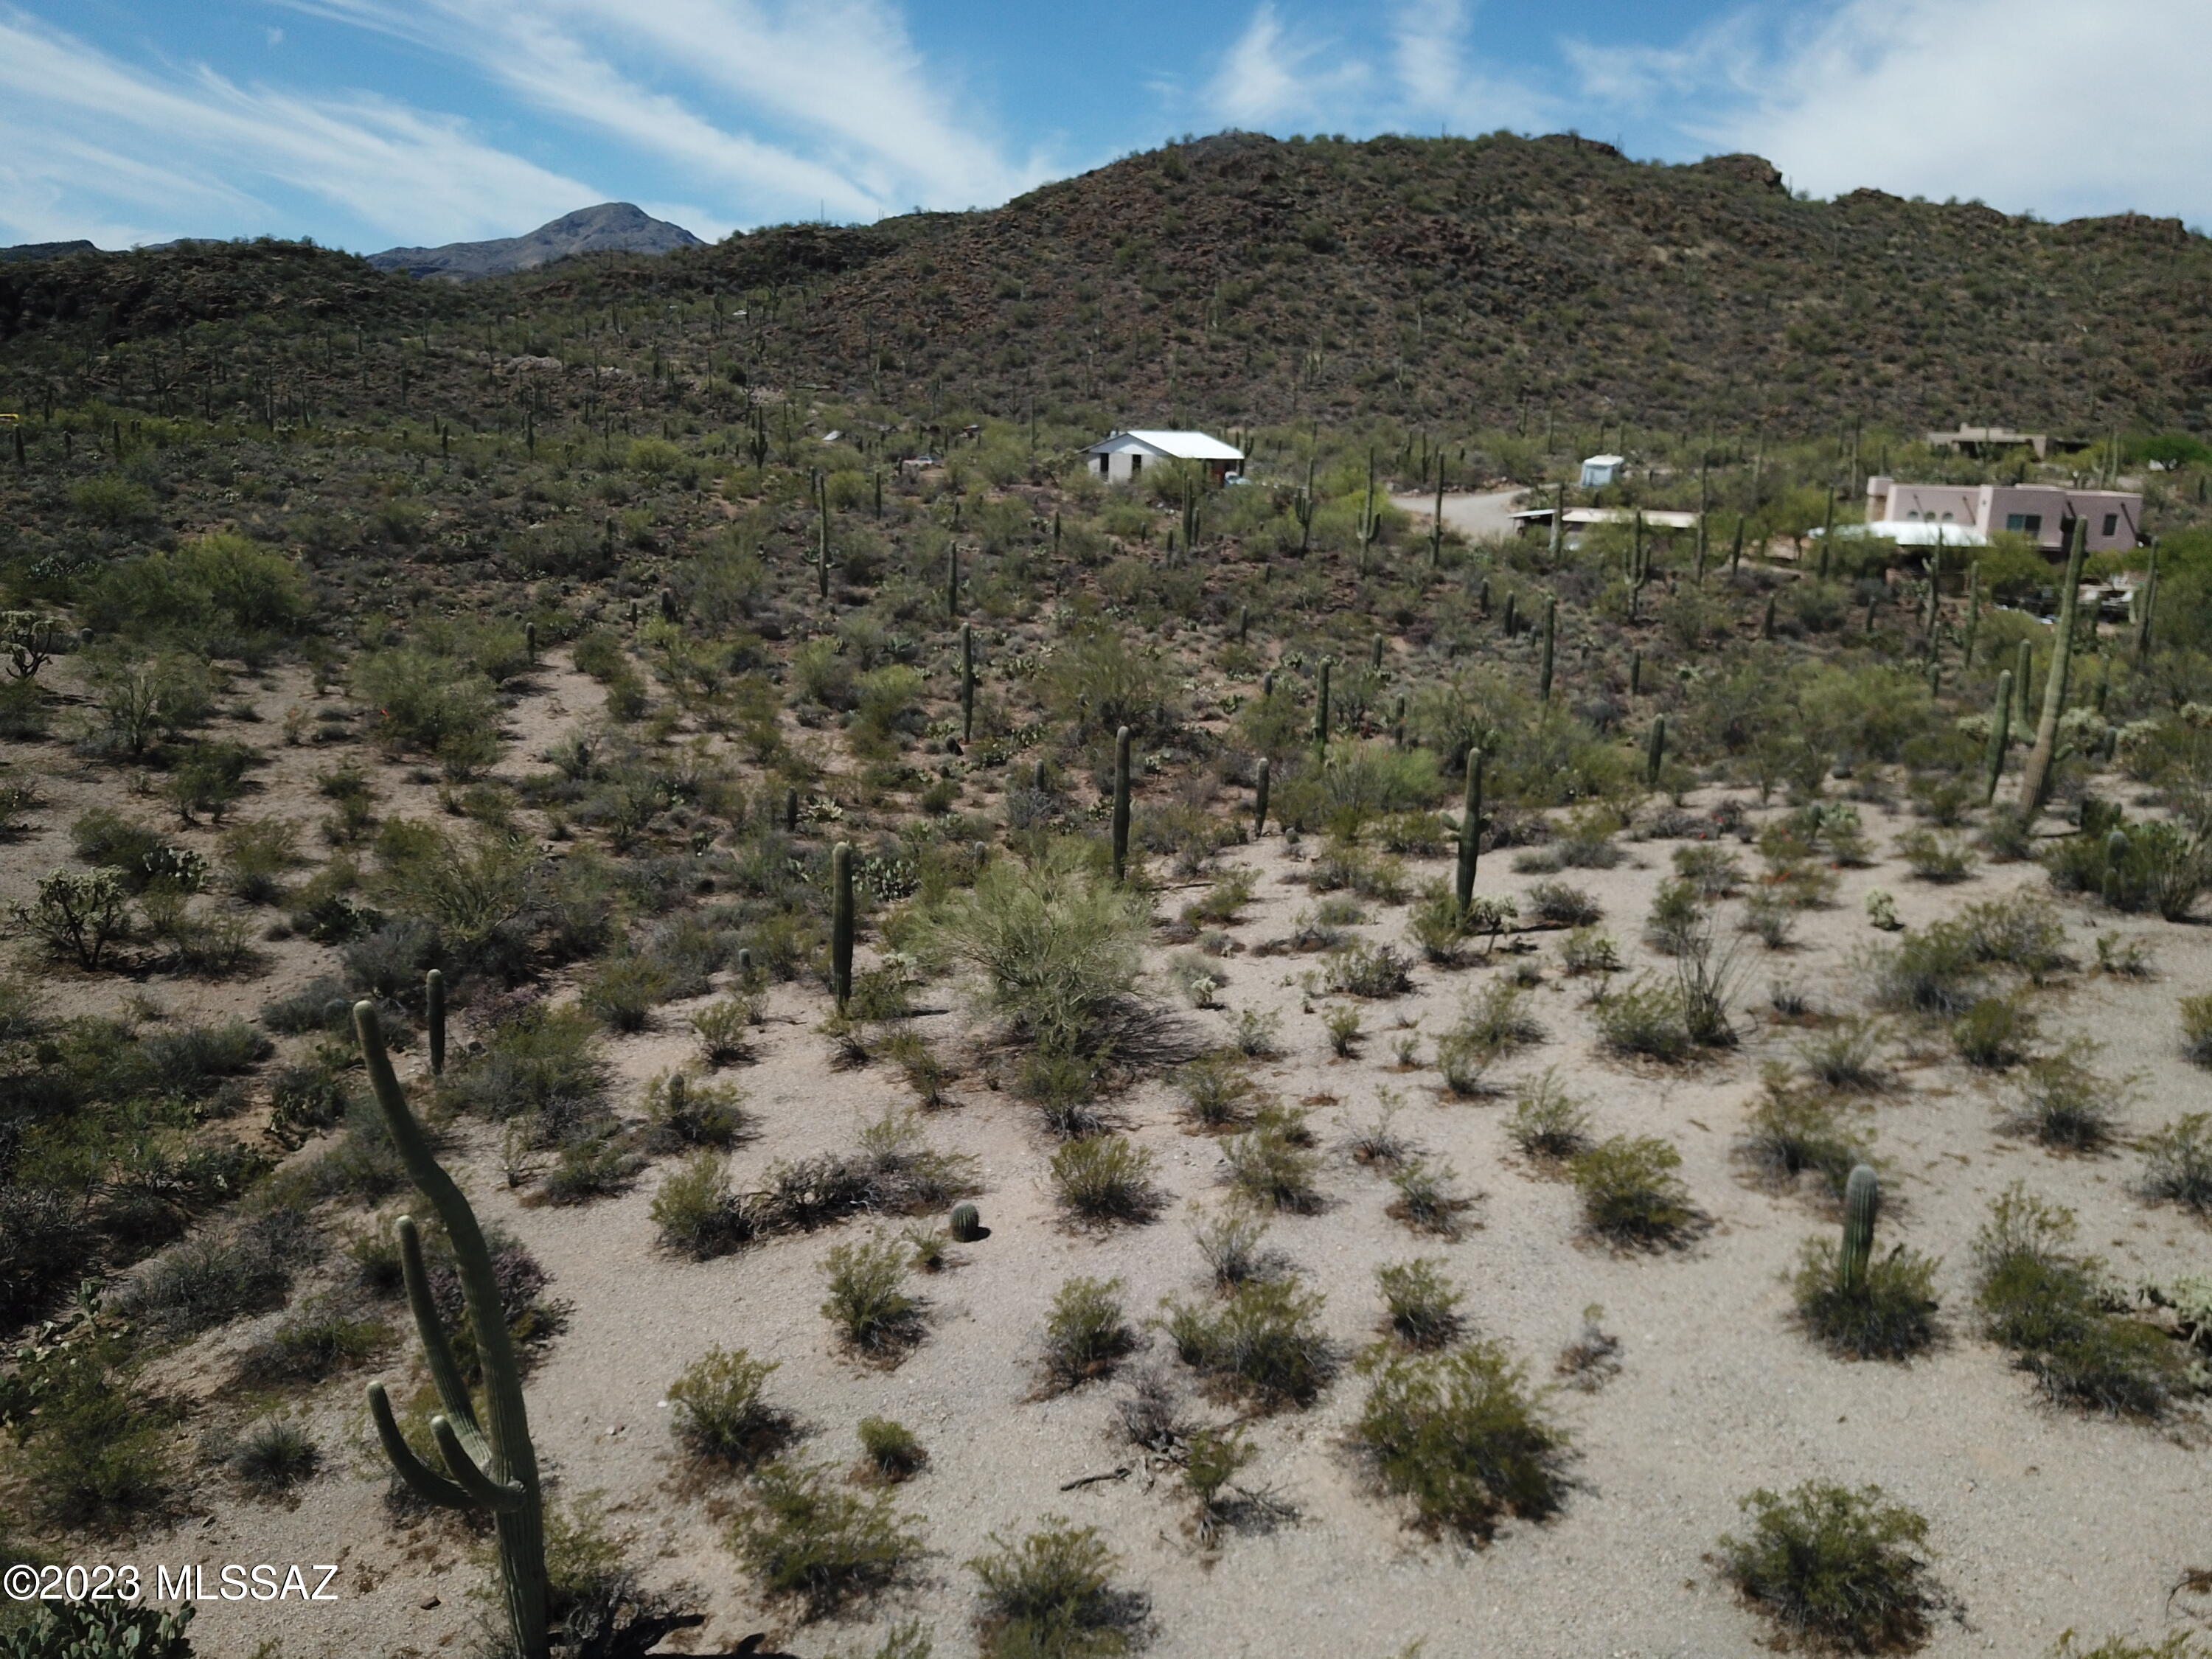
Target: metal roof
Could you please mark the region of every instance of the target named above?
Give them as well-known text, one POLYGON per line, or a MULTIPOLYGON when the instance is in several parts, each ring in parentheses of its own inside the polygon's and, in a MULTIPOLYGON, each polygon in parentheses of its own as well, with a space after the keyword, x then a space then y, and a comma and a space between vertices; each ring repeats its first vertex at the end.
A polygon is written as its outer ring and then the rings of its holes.
POLYGON ((1243 453, 1203 432, 1151 429, 1133 429, 1114 434, 1086 448, 1083 453, 1091 454, 1113 452, 1126 440, 1132 440, 1160 454, 1179 459, 1242 461, 1243 453))

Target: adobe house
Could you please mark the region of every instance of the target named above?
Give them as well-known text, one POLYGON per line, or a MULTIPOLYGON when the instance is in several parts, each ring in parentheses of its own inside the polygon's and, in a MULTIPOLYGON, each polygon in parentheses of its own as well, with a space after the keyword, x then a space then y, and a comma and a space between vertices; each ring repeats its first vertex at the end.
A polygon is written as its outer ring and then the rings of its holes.
POLYGON ((2138 546, 2142 532, 2142 497, 2136 492, 2077 489, 2051 484, 1908 484, 1879 475, 1868 478, 1866 517, 1869 524, 1931 524, 1963 526, 1986 538, 2003 531, 2026 534, 2048 556, 2063 557, 2073 524, 2085 520, 2087 549, 2092 553, 2138 546))
POLYGON ((1203 464, 1212 483, 1220 484, 1231 472, 1240 472, 1245 458, 1242 452, 1202 432, 1148 429, 1118 432, 1084 450, 1097 476, 1109 483, 1126 482, 1139 474, 1146 465, 1180 461, 1203 464))
POLYGON ((2045 434, 2023 432, 2007 428, 1993 426, 1977 427, 1962 424, 1952 432, 1927 432, 1925 441, 1930 449, 1942 448, 1978 458, 2024 447, 2030 449, 2038 461, 2045 460, 2054 440, 2045 434))

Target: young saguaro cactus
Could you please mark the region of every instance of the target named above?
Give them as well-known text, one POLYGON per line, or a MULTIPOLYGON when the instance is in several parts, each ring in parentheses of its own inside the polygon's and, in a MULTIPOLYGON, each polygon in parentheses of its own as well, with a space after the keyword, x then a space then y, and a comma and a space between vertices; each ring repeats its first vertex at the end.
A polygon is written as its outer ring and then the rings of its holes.
POLYGON ((1259 761, 1255 781, 1253 832, 1255 840, 1263 835, 1269 799, 1271 776, 1270 763, 1265 757, 1259 761))
POLYGON ((960 578, 959 549, 956 539, 947 544, 946 599, 948 621, 957 619, 959 609, 960 578))
POLYGON ((1547 703, 1550 701, 1553 687, 1556 634, 1556 597, 1547 595, 1543 616, 1539 692, 1540 701, 1547 703))
POLYGON ((962 738, 963 744, 972 740, 975 700, 975 657, 972 624, 962 623, 960 637, 960 660, 961 669, 960 702, 962 723, 962 738))
POLYGON ((1666 717, 1662 714, 1654 717, 1648 740, 1645 767, 1647 788, 1656 788, 1664 758, 1666 743, 1666 717))
POLYGON ((1879 1200, 1879 1182, 1875 1170, 1863 1163, 1852 1168, 1846 1182, 1844 1227, 1837 1270, 1838 1288, 1847 1293, 1857 1293, 1865 1290, 1879 1200))
POLYGON ((2086 519, 2075 521, 2069 558, 2059 595, 2059 608, 2041 712, 2033 743, 2024 766, 2018 805, 2022 812, 2032 816, 2041 809, 2049 796, 2051 774, 2057 756, 2059 726, 2068 693, 2078 610, 2078 592, 2086 552, 2086 519))
POLYGON ((1319 665, 1316 703, 1312 737, 1316 753, 1325 751, 1329 732, 1330 680, 1332 659, 1324 657, 1319 665))
POLYGON ((1130 826, 1131 752, 1131 730, 1125 725, 1117 729, 1111 819, 1111 842, 1113 874, 1117 884, 1124 878, 1127 863, 1130 826))
POLYGON ((1984 805, 1992 800, 2001 778, 2009 738, 2012 704, 2013 673, 2008 670, 1999 672, 1994 703, 1987 750, 1984 760, 1984 805))
POLYGON ((832 851, 831 981, 834 998, 840 1012, 844 1010, 851 995, 854 938, 854 896, 852 869, 852 850, 849 842, 839 842, 832 851))
POLYGON ((517 1362, 486 1240, 465 1196, 435 1158, 391 1065, 374 1002, 356 1004, 354 1019, 368 1079, 392 1141, 414 1184, 436 1212, 451 1244, 481 1367, 485 1410, 481 1422, 432 1296, 416 1226, 410 1216, 397 1222, 404 1279, 429 1370, 444 1410, 431 1419, 430 1431, 447 1472, 441 1474, 416 1455, 396 1420, 383 1382, 368 1385, 368 1403, 381 1445, 396 1474, 417 1497, 443 1507, 483 1510, 493 1517, 502 1602, 510 1641, 518 1659, 546 1659, 550 1652, 542 1496, 517 1362))
POLYGON ((1455 898, 1459 915, 1464 919, 1470 908, 1478 862, 1484 798, 1484 771, 1486 758, 1481 749, 1470 750, 1466 761, 1466 782, 1455 873, 1455 898))
POLYGON ((441 971, 434 968, 426 974, 425 994, 428 1053, 431 1071, 434 1076, 442 1076, 447 1045, 447 1000, 445 983, 441 971))

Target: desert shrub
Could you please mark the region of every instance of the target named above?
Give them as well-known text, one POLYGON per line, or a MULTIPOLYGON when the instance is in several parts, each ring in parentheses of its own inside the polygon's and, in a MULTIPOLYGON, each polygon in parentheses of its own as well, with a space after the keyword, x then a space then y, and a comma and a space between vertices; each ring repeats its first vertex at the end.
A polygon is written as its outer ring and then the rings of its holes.
POLYGON ((1804 1328, 1836 1353, 1853 1358, 1901 1360, 1925 1349, 1936 1340, 1937 1303, 1931 1289, 1937 1262, 1900 1244, 1887 1253, 1869 1255, 1863 1283, 1848 1288, 1840 1282, 1838 1248, 1833 1239, 1808 1240, 1792 1287, 1796 1316, 1804 1328))
POLYGON ((1793 1184, 1803 1171, 1815 1172, 1831 1195, 1841 1196, 1852 1168, 1867 1160, 1871 1139, 1863 1133, 1847 1126, 1833 1103, 1790 1087, 1784 1077, 1770 1073, 1765 1094, 1749 1114, 1735 1150, 1765 1179, 1782 1185, 1793 1184))
POLYGON ((1708 902, 1731 895, 1741 887, 1745 878, 1741 862, 1736 856, 1719 846, 1702 843, 1677 848, 1672 853, 1672 861, 1677 876, 1690 884, 1700 898, 1708 902))
POLYGON ((1566 1498, 1568 1435, 1547 1417, 1542 1396, 1529 1388, 1525 1371, 1498 1343, 1477 1340, 1436 1355, 1379 1351, 1361 1362, 1371 1379, 1368 1395, 1351 1431, 1352 1441, 1371 1462, 1384 1487, 1410 1501, 1417 1523, 1427 1530, 1488 1540, 1504 1516, 1539 1521, 1556 1512, 1566 1498))
POLYGON ((1651 949, 1664 955, 1677 955, 1685 939, 1698 925, 1705 912, 1698 890, 1688 880, 1674 877, 1662 881, 1657 889, 1644 928, 1644 941, 1651 949))
POLYGON ((97 971, 117 943, 128 939, 133 923, 128 890, 117 868, 105 866, 87 872, 55 871, 39 879, 33 902, 12 906, 16 928, 34 939, 53 957, 72 958, 88 972, 97 971))
POLYGON ((480 1053, 467 1056, 449 1068, 441 1085, 441 1095, 464 1112, 502 1122, 526 1115, 574 1114, 602 1108, 611 1075, 594 1020, 579 1009, 538 1004, 509 1019, 494 1030, 480 1053))
POLYGON ((1164 737, 1175 729, 1177 718, 1171 700, 1170 681, 1162 664, 1153 656, 1133 649, 1116 630, 1101 626, 1085 631, 1055 652, 1042 678, 1045 698, 1055 721, 1080 739, 1101 735, 1109 738, 1123 725, 1140 738, 1164 737))
POLYGON ((1133 1650, 1146 1620, 1148 1606, 1142 1595, 1115 1589, 1112 1580, 1122 1564, 1094 1528, 1073 1526, 1061 1516, 1046 1516, 1041 1528, 1016 1541, 990 1534, 991 1552, 967 1563, 980 1583, 980 1650, 981 1659, 1112 1659, 1133 1650))
POLYGON ((1762 1488, 1741 1501, 1751 1526, 1746 1537, 1725 1535, 1719 1540, 1720 1570, 1753 1606, 1776 1621, 1792 1637, 1850 1653, 1876 1653, 1917 1646, 1926 1635, 1928 1614, 1938 1600, 1923 1552, 1927 1529, 1925 1519, 1909 1509, 1887 1502, 1877 1486, 1853 1492, 1835 1483, 1806 1481, 1785 1496, 1762 1488))
POLYGON ((1128 1325, 1119 1295, 1123 1281, 1077 1277, 1065 1281, 1054 1298, 1046 1325, 1042 1364, 1048 1389, 1060 1393, 1089 1380, 1109 1375, 1116 1363, 1136 1346, 1136 1334, 1128 1325))
POLYGON ((319 1299, 291 1313, 250 1352, 248 1374, 298 1382, 315 1382, 366 1362, 386 1345, 392 1333, 380 1320, 361 1317, 319 1299))
POLYGON ((830 1466, 800 1464, 779 1459, 757 1471, 747 1504, 730 1530, 731 1547, 769 1595, 798 1599, 808 1618, 830 1613, 853 1598, 879 1590, 903 1577, 919 1559, 921 1541, 913 1517, 896 1513, 888 1493, 862 1494, 847 1486, 830 1466))
POLYGON ((1838 1020, 1796 1045, 1800 1060, 1813 1080, 1824 1087, 1840 1091, 1858 1092, 1879 1090, 1887 1078, 1878 1059, 1885 1032, 1880 1022, 1857 1017, 1847 1017, 1838 1020))
POLYGON ((1984 1070, 1999 1070, 2016 1065, 2026 1058, 2039 1030, 2036 1017, 2022 999, 2015 995, 1978 997, 1952 1024, 1952 1039, 1960 1057, 1969 1065, 1984 1070))
POLYGON ((1686 1026, 1680 988, 1641 975, 1624 988, 1611 993, 1596 1006, 1595 1016, 1602 1044, 1617 1054, 1674 1062, 1687 1058, 1695 1047, 1686 1026))
POLYGON ((2063 838, 2044 860, 2054 887, 2100 896, 2115 909, 2130 913, 2154 910, 2168 921, 2187 921, 2212 878, 2212 848, 2185 825, 2164 820, 2124 823, 2116 812, 2079 834, 2063 838))
POLYGON ((668 997, 674 985, 664 965, 641 955, 622 955, 600 962, 587 976, 580 990, 578 1002, 590 1014, 615 1032, 633 1033, 644 1030, 650 1021, 653 1006, 668 997))
POLYGON ((1569 1160, 1568 1170, 1583 1201, 1585 1224, 1594 1232, 1617 1243, 1648 1248, 1676 1243, 1687 1234, 1697 1217, 1685 1188, 1674 1173, 1682 1162, 1678 1150, 1658 1138, 1613 1136, 1589 1147, 1569 1160))
POLYGON ((2212 1067, 2212 994, 2181 998, 2179 1004, 2185 1053, 2190 1060, 2199 1066, 2212 1067))
POLYGON ((1955 837, 1944 836, 1925 829, 1911 830, 1899 839, 1896 849, 1917 878, 1938 884, 1954 883, 1965 879, 1971 872, 1974 856, 1967 848, 1955 837))
POLYGON ((546 1202, 565 1205, 580 1204, 626 1191, 647 1162, 643 1157, 631 1149, 624 1137, 611 1131, 577 1134, 561 1142, 555 1164, 542 1178, 537 1194, 546 1202))
POLYGON ((1376 1269, 1377 1286, 1383 1300, 1389 1328, 1401 1343, 1416 1349, 1434 1349, 1455 1340, 1466 1324, 1460 1310, 1465 1294, 1445 1275, 1443 1258, 1419 1258, 1409 1262, 1386 1264, 1376 1269))
POLYGON ((1962 1013, 1979 998, 1984 980, 1983 963, 1966 929, 1955 919, 1903 933, 1895 946, 1875 951, 1871 957, 1874 999, 1878 1006, 1893 1011, 1950 1018, 1962 1013))
POLYGON ((664 1152, 703 1148, 725 1149, 750 1136, 752 1118, 743 1105, 744 1093, 735 1084, 702 1082, 680 1073, 657 1074, 648 1081, 643 1101, 646 1115, 644 1143, 653 1152, 664 1152))
POLYGON ((1238 1052, 1249 1059, 1269 1059, 1280 1054, 1280 1014, 1247 1008, 1239 1010, 1232 1024, 1232 1042, 1238 1052))
POLYGON ((766 1398, 765 1384, 779 1364, 755 1359, 744 1350, 713 1347, 687 1367, 668 1388, 672 1431, 693 1455, 745 1469, 777 1455, 799 1431, 793 1417, 766 1398))
POLYGON ((1356 941, 1330 951, 1326 958, 1324 978, 1328 990, 1374 1000, 1389 999, 1401 995, 1412 987, 1411 963, 1395 946, 1356 941))
POLYGON ((697 1153, 665 1179, 653 1197, 649 1212, 663 1248, 701 1260, 726 1253, 753 1239, 760 1228, 749 1206, 730 1187, 726 1159, 720 1152, 710 1150, 697 1153))
POLYGON ((1024 1037, 1052 1047, 1087 1054, 1106 1048, 1129 1016, 1148 921, 1147 906, 1139 895, 1112 886, 1076 858, 1059 851, 1032 866, 1002 858, 986 865, 973 887, 946 900, 931 936, 944 954, 982 973, 989 1004, 1024 1037))
POLYGON ((2042 1146, 2068 1152, 2093 1152, 2105 1149, 2114 1138, 2130 1085, 2102 1079, 2081 1060, 2088 1046, 2076 1042, 2058 1053, 2033 1060, 2023 1068, 2018 1082, 2018 1098, 2001 1123, 2008 1133, 2032 1134, 2042 1146))
POLYGON ((1997 1198, 1976 1239, 1977 1301, 1985 1336, 2013 1352, 2016 1365, 2033 1376, 2042 1391, 2055 1401, 2117 1415, 2154 1418, 2164 1412, 2175 1384, 2177 1366, 2168 1338, 2148 1324, 2106 1312, 2100 1288, 2100 1263, 2069 1249, 2077 1227, 2072 1212, 2032 1197, 2017 1182, 1997 1198))
POLYGON ((2190 1113, 2144 1137, 2138 1144, 2145 1159, 2142 1185, 2145 1194, 2154 1199, 2180 1203, 2202 1215, 2212 1213, 2212 1113, 2190 1113))
POLYGON ((829 1293, 821 1310, 852 1348, 866 1354, 894 1355, 919 1340, 921 1304, 905 1291, 906 1257, 898 1243, 878 1233, 866 1242, 852 1241, 833 1246, 828 1255, 829 1293))
POLYGON ((1395 1192, 1385 1212, 1415 1231, 1455 1239, 1462 1230, 1461 1216, 1472 1204, 1455 1191, 1455 1173, 1449 1164, 1408 1158, 1389 1177, 1395 1192))
POLYGON ((1284 1277, 1265 1276, 1246 1279, 1210 1304, 1163 1301, 1163 1323, 1179 1358, 1220 1391, 1263 1410, 1310 1404, 1334 1373, 1335 1355, 1316 1322, 1325 1298, 1318 1292, 1304 1291, 1284 1277))
POLYGON ((1594 927, 1571 929, 1562 940, 1559 948, 1561 964, 1569 975, 1592 974, 1605 975, 1619 971, 1623 965, 1617 940, 1594 927))
POLYGON ((1282 1256, 1265 1245, 1267 1223, 1263 1217, 1234 1206, 1218 1215, 1204 1219, 1194 1227, 1193 1238, 1218 1288, 1225 1291, 1258 1279, 1279 1276, 1285 1267, 1282 1256))
POLYGON ((1314 1181, 1320 1160, 1311 1148, 1311 1136, 1298 1116, 1274 1109, 1262 1112, 1249 1130, 1222 1143, 1224 1179, 1242 1199, 1261 1207, 1304 1213, 1319 1208, 1322 1200, 1314 1181))
POLYGON ((41 1603, 25 1622, 0 1627, 0 1659, 53 1659, 56 1655, 70 1659, 192 1659, 193 1649, 185 1632, 197 1610, 190 1602, 167 1611, 144 1602, 88 1601, 41 1603))
POLYGON ((1239 1125, 1250 1116, 1255 1090, 1236 1050, 1212 1050, 1180 1067, 1176 1079, 1186 1116, 1194 1127, 1207 1130, 1220 1130, 1239 1125))
POLYGON ((286 1418, 270 1418, 256 1424, 243 1437, 228 1459, 231 1468, 243 1484, 256 1492, 272 1496, 287 1492, 312 1478, 322 1466, 321 1452, 307 1431, 296 1423, 286 1418))
POLYGON ((1525 895, 1530 909, 1539 921, 1548 925, 1573 927, 1595 924, 1602 919, 1602 908, 1583 890, 1560 882, 1541 882, 1532 884, 1525 895))
POLYGON ((859 1213, 908 1214, 937 1209, 975 1191, 972 1158, 937 1152, 926 1145, 918 1112, 894 1108, 861 1131, 860 1147, 853 1153, 821 1156, 771 1165, 756 1208, 761 1226, 774 1231, 809 1230, 859 1213))
POLYGON ((1506 1125, 1506 1133, 1524 1154, 1534 1158, 1553 1161, 1569 1160, 1590 1145, 1589 1118, 1583 1102, 1570 1094, 1557 1079, 1555 1070, 1549 1069, 1540 1078, 1523 1084, 1516 1092, 1515 1109, 1506 1125))
POLYGON ((1323 1017, 1324 1029, 1331 1051, 1340 1059, 1348 1059, 1353 1055, 1362 1035, 1362 1016, 1357 1006, 1343 1006, 1328 1009, 1323 1017))
POLYGON ((310 1225, 297 1212, 278 1208, 232 1228, 189 1238, 149 1261, 117 1298, 120 1310, 163 1340, 184 1337, 283 1304, 297 1266, 313 1255, 316 1242, 310 1225))
MULTIPOLYGON (((930 1461, 927 1449, 912 1431, 893 1419, 872 1416, 860 1419, 856 1431, 863 1455, 862 1468, 866 1477, 884 1484, 899 1484, 919 1472, 930 1461)), ((917 1659, 927 1659, 926 1648, 917 1659)))
POLYGON ((2005 898, 1984 901, 1963 907, 1950 923, 1958 929, 1960 944, 1973 963, 2012 968, 2037 981, 2070 964, 2063 920, 2050 902, 2021 893, 2005 898))
POLYGON ((761 1018, 762 1007, 757 997, 740 994, 726 997, 695 1012, 690 1019, 700 1052, 708 1066, 717 1067, 750 1059, 754 1048, 754 1031, 761 1018))
POLYGON ((30 1380, 39 1402, 36 1417, 15 1431, 21 1450, 14 1468, 29 1516, 46 1526, 110 1534, 163 1514, 176 1495, 179 1477, 173 1458, 173 1413, 141 1394, 126 1374, 112 1367, 104 1353, 57 1351, 58 1355, 30 1380))
POLYGON ((1156 1160, 1150 1151, 1119 1134, 1098 1133, 1065 1142, 1054 1153, 1050 1167, 1055 1197, 1070 1215, 1093 1224, 1118 1221, 1145 1221, 1156 1213, 1164 1200, 1153 1179, 1156 1160))
POLYGON ((1241 866, 1224 872, 1200 898, 1184 906, 1183 919, 1194 923, 1208 922, 1224 924, 1234 922, 1255 892, 1258 878, 1256 872, 1241 866))

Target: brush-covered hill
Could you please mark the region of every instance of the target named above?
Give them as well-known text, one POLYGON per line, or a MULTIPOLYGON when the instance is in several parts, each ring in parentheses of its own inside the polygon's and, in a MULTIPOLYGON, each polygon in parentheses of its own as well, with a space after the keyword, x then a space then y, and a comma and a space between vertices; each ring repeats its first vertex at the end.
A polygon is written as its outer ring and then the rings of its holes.
POLYGON ((603 252, 451 289, 374 270, 362 259, 293 244, 209 245, 0 267, 0 339, 22 365, 179 331, 198 319, 254 318, 263 331, 507 326, 558 333, 577 317, 651 305, 666 350, 690 343, 711 374, 902 402, 921 396, 1009 412, 1085 403, 1139 420, 1245 422, 1378 414, 1407 421, 1517 425, 1626 420, 1682 429, 1825 431, 1860 421, 1905 428, 1972 418, 2087 434, 2113 426, 2204 427, 2212 412, 2212 242, 2174 222, 2130 215, 2057 224, 1860 190, 1832 203, 1793 199, 1770 164, 1742 155, 1685 165, 1641 163, 1573 137, 1285 141, 1235 132, 1131 157, 986 211, 910 216, 866 227, 782 226, 654 256, 603 252))

